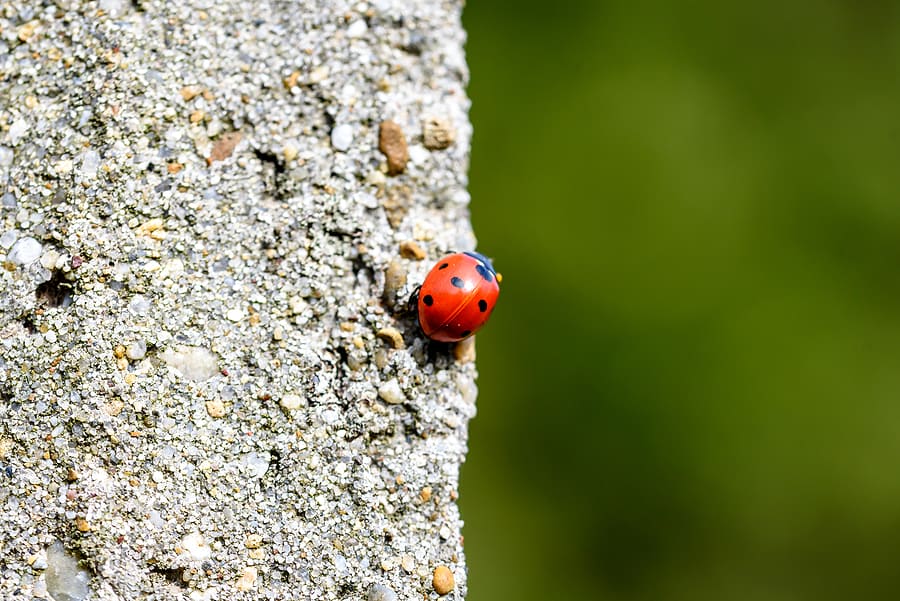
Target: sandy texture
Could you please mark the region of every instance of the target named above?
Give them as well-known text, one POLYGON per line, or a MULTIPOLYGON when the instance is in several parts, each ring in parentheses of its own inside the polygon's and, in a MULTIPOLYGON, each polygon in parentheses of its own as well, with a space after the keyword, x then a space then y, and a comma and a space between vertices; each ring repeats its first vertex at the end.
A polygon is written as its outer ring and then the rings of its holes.
POLYGON ((473 248, 465 186, 470 131, 459 0, 312 1, 0 0, 0 593, 1 597, 55 594, 56 599, 392 599, 437 599, 432 576, 439 565, 449 566, 456 585, 444 598, 463 599, 467 583, 456 500, 468 420, 475 414, 475 365, 421 339, 412 316, 396 313, 436 258, 449 251, 473 248), (388 120, 400 125, 410 156, 403 173, 391 177, 378 143, 379 125, 388 120), (421 128, 436 121, 449 124, 451 145, 426 149, 421 128), (399 251, 410 240, 427 255, 399 251))

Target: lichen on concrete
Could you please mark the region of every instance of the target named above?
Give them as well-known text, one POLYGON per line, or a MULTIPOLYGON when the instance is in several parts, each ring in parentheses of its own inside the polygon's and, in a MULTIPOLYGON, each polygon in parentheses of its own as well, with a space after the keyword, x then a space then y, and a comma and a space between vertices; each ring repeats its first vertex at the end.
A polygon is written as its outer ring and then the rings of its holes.
POLYGON ((468 420, 475 414, 474 364, 424 340, 403 302, 436 258, 448 251, 474 248, 465 186, 470 134, 459 0, 218 0, 43 0, 0 0, 0 593, 0 598, 52 595, 92 599, 435 599, 434 569, 447 565, 456 585, 443 598, 464 599, 466 575, 456 500, 468 420), (379 147, 379 124, 396 122, 410 148, 404 171, 391 175, 379 147), (448 128, 446 146, 425 145, 423 126, 437 119, 448 128))

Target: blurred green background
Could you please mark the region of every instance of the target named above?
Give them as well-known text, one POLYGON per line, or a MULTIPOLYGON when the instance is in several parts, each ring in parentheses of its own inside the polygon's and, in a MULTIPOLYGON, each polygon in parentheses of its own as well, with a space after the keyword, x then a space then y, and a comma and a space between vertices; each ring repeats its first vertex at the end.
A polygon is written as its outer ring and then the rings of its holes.
POLYGON ((461 488, 471 601, 532 600, 879 600, 900 598, 900 85, 900 3, 874 0, 631 2, 470 0, 465 10, 475 131, 471 170, 473 216, 480 246, 506 278, 498 309, 477 342, 481 392, 461 488))

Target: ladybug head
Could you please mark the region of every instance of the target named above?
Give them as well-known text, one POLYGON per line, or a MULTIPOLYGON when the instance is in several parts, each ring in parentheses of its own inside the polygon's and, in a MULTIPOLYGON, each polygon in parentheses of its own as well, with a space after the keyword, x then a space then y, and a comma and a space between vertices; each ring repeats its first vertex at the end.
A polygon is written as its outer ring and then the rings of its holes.
POLYGON ((498 281, 501 281, 501 277, 494 268, 490 260, 482 254, 473 251, 471 252, 467 251, 463 253, 475 259, 481 263, 478 270, 484 278, 489 281, 494 278, 498 281))

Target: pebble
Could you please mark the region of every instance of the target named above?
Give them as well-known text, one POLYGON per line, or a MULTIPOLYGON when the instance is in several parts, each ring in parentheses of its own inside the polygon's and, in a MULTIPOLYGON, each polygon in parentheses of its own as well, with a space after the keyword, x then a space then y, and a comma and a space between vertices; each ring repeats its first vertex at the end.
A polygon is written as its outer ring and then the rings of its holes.
POLYGON ((120 16, 125 12, 128 5, 127 0, 99 0, 99 8, 112 17, 116 17, 120 16))
POLYGON ((433 492, 431 486, 425 486, 420 490, 419 497, 422 502, 425 503, 431 500, 433 492))
POLYGON ((43 570, 47 569, 48 565, 48 561, 46 552, 40 552, 31 557, 29 562, 34 570, 43 570))
POLYGON ((90 576, 88 572, 80 567, 76 557, 68 553, 61 543, 57 541, 48 548, 46 561, 47 565, 44 576, 48 593, 55 599, 65 599, 69 601, 81 601, 87 598, 92 592, 89 586, 90 576))
POLYGON ((100 163, 100 156, 97 151, 89 150, 82 153, 81 167, 80 172, 82 176, 87 179, 95 179, 100 163))
POLYGON ((401 243, 399 248, 400 254, 403 258, 420 261, 427 257, 425 252, 418 243, 412 240, 406 240, 401 243))
POLYGON ((15 147, 18 143, 28 130, 28 123, 22 119, 18 119, 11 124, 8 131, 8 136, 11 143, 15 147))
POLYGON ((476 357, 475 336, 471 336, 456 343, 453 348, 453 356, 457 363, 465 364, 475 361, 476 357))
POLYGON ((424 146, 430 150, 439 150, 446 149, 455 142, 456 133, 453 127, 449 121, 438 117, 432 116, 424 119, 422 125, 424 146))
POLYGON ((391 327, 387 327, 379 330, 376 335, 380 339, 385 341, 394 349, 403 349, 405 346, 401 332, 395 328, 391 327))
POLYGON ((202 90, 201 86, 193 85, 188 85, 190 86, 185 86, 180 89, 180 94, 185 101, 189 101, 201 94, 202 90))
POLYGON ((346 151, 351 147, 353 140, 353 128, 347 124, 341 124, 334 127, 331 133, 331 143, 334 148, 339 151, 346 151))
POLYGON ((9 230, 0 235, 0 247, 6 248, 10 248, 16 241, 18 237, 15 230, 9 230))
POLYGON ((145 340, 137 340, 128 345, 124 355, 130 360, 134 361, 143 359, 146 354, 147 346, 145 340))
POLYGON ((315 68, 311 71, 308 78, 308 82, 311 84, 316 84, 321 82, 325 80, 328 76, 330 71, 328 67, 323 65, 315 68))
POLYGON ((248 534, 245 539, 245 546, 249 549, 255 549, 259 548, 262 544, 262 535, 253 533, 255 534, 248 534))
POLYGON ((34 238, 30 237, 23 237, 14 243, 7 256, 7 260, 16 265, 28 265, 38 260, 42 252, 43 248, 40 242, 34 238))
POLYGON ((405 402, 407 399, 400 387, 399 382, 395 379, 390 379, 378 388, 378 395, 381 399, 390 404, 399 404, 405 402))
POLYGON ((287 410, 295 410, 303 406, 305 403, 304 399, 300 395, 289 393, 283 396, 280 401, 280 406, 287 410))
POLYGON ((369 589, 367 597, 367 601, 397 601, 397 595, 392 589, 384 585, 376 584, 369 589))
POLYGON ((415 568, 415 561, 412 555, 405 555, 401 557, 400 564, 402 569, 408 573, 412 573, 415 568))
POLYGON ((188 555, 192 560, 201 561, 208 559, 211 555, 211 549, 201 534, 197 532, 186 534, 180 541, 180 546, 188 555))
POLYGON ((225 406, 223 401, 219 399, 213 399, 205 402, 205 406, 208 414, 214 418, 219 418, 225 416, 225 406))
POLYGON ((233 131, 222 134, 214 143, 210 155, 207 159, 207 164, 211 165, 214 162, 224 160, 231 156, 235 148, 242 138, 242 131, 233 131))
POLYGON ((347 38, 359 38, 363 36, 367 31, 368 27, 364 19, 359 19, 350 23, 346 31, 347 38))
POLYGON ((298 157, 299 151, 295 145, 291 144, 285 144, 282 149, 282 153, 284 158, 286 162, 290 162, 294 161, 298 157))
POLYGON ((393 308, 397 302, 397 295, 405 285, 407 280, 407 272, 406 268, 401 261, 394 259, 389 265, 385 273, 385 277, 383 295, 383 299, 389 308, 393 308))
POLYGON ((252 589, 258 576, 258 568, 250 566, 245 568, 242 573, 236 584, 238 590, 243 592, 252 589))
POLYGON ((434 590, 440 595, 446 595, 454 589, 455 583, 453 574, 447 566, 441 565, 434 569, 432 581, 434 590))
POLYGON ((283 79, 283 84, 286 89, 289 90, 296 86, 298 81, 301 74, 300 71, 293 71, 293 72, 283 79))
POLYGON ((379 150, 387 157, 388 163, 388 175, 397 175, 403 172, 410 157, 405 136, 400 126, 395 122, 388 120, 381 123, 379 131, 379 150))
POLYGON ((175 349, 168 349, 160 354, 160 358, 170 367, 176 370, 187 379, 195 381, 201 381, 211 378, 218 373, 217 357, 207 349, 200 347, 179 346, 175 349))

